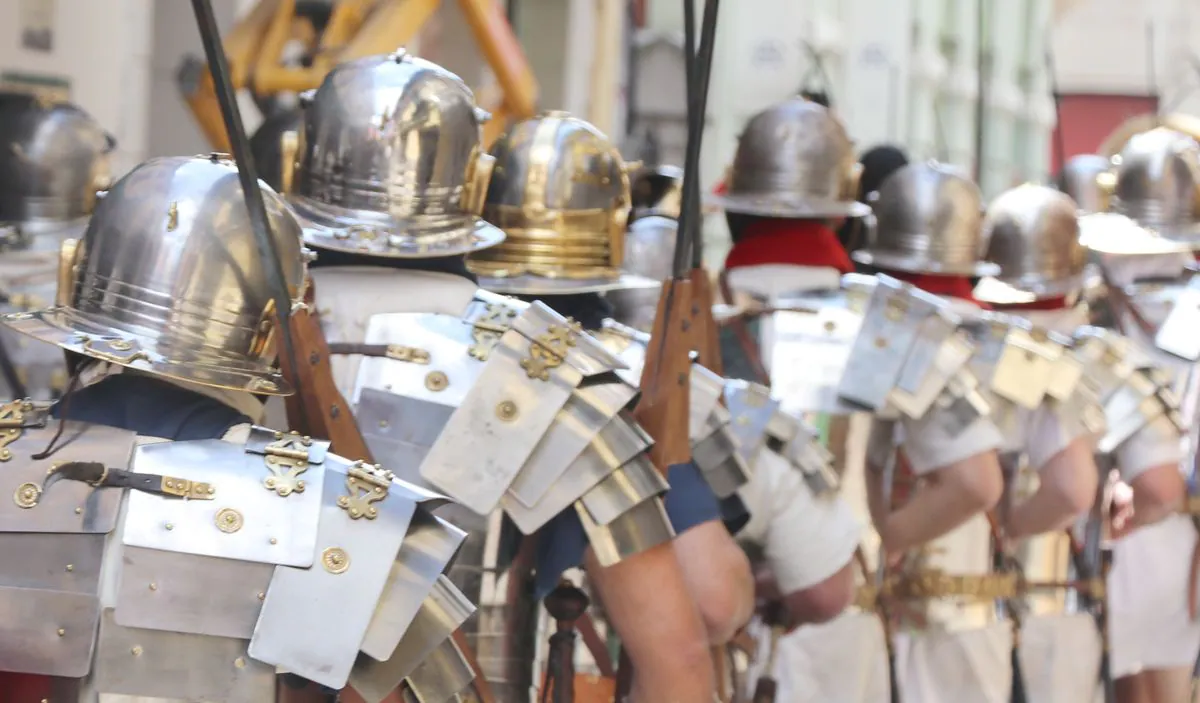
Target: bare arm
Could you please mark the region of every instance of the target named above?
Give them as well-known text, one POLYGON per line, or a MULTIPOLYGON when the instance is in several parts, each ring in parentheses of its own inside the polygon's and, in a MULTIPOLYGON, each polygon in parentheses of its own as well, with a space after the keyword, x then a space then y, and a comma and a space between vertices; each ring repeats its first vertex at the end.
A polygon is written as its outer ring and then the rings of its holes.
POLYGON ((1038 489, 1033 495, 1013 505, 1007 515, 1006 532, 1012 539, 1019 539, 1067 527, 1077 518, 1088 511, 1094 501, 1099 478, 1089 442, 1081 437, 1073 441, 1040 468, 1038 489))
POLYGON ((903 507, 886 514, 882 511, 882 472, 870 472, 867 482, 877 484, 869 489, 875 496, 872 502, 878 504, 872 513, 879 513, 875 526, 889 555, 900 554, 946 534, 972 517, 995 506, 1003 493, 1003 480, 997 456, 993 449, 952 463, 923 475, 924 483, 903 507))
POLYGON ((733 539, 721 521, 713 520, 698 525, 677 536, 673 544, 688 590, 698 605, 711 645, 724 645, 750 620, 754 605, 754 582, 746 555, 733 539))
POLYGON ((715 677, 706 634, 701 616, 688 590, 684 574, 670 543, 651 548, 607 568, 601 568, 589 548, 585 560, 588 574, 635 667, 633 698, 637 703, 711 703, 715 692, 715 677))
POLYGON ((1149 525, 1159 522, 1182 508, 1186 494, 1185 482, 1176 463, 1159 465, 1146 470, 1131 481, 1130 485, 1133 491, 1133 513, 1132 520, 1128 527, 1133 528, 1149 525))

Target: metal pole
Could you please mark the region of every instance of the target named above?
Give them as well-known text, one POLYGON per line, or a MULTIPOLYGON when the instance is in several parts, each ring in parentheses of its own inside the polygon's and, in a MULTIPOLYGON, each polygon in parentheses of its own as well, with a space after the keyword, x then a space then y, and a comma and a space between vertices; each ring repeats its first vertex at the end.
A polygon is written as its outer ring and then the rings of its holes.
POLYGON ((977 90, 974 153, 975 151, 974 178, 977 185, 981 185, 985 147, 986 93, 989 81, 987 75, 989 71, 989 57, 986 48, 987 16, 985 12, 985 7, 990 7, 987 0, 977 0, 977 90))
POLYGON ((249 144, 240 115, 223 47, 210 0, 191 0, 225 126, 230 142, 260 259, 263 263, 279 323, 284 352, 293 369, 298 369, 290 326, 291 300, 288 291, 281 258, 272 235, 249 144))

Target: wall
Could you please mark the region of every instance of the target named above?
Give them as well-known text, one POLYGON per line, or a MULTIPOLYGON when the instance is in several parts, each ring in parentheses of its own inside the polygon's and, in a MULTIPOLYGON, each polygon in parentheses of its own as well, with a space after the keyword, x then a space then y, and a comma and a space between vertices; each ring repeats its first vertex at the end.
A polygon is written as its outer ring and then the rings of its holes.
POLYGON ((140 161, 146 154, 148 118, 146 109, 150 78, 151 33, 153 21, 153 0, 56 0, 53 48, 48 54, 21 47, 19 20, 19 2, 9 0, 0 4, 0 70, 53 76, 70 81, 72 100, 88 111, 117 138, 118 146, 112 161, 115 172, 122 173, 140 161))

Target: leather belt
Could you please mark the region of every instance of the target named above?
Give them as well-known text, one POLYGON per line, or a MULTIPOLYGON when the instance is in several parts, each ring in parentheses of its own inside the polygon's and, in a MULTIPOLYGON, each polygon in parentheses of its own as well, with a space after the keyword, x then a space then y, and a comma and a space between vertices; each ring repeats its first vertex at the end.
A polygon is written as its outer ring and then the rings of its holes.
POLYGON ((84 482, 96 487, 128 488, 159 496, 196 500, 213 500, 216 491, 210 484, 172 477, 146 473, 137 473, 122 469, 110 468, 98 462, 66 462, 55 467, 47 476, 38 492, 39 497, 55 483, 61 480, 84 482))

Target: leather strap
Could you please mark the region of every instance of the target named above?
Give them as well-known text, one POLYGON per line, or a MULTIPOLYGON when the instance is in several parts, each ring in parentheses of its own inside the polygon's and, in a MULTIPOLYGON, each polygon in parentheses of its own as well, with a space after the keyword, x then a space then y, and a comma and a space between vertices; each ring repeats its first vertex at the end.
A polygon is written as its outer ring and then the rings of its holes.
POLYGON ((97 487, 127 488, 165 497, 199 500, 211 500, 215 494, 215 490, 210 484, 154 474, 136 473, 122 469, 109 468, 98 462, 66 462, 56 467, 47 477, 41 489, 42 494, 57 480, 68 480, 88 483, 97 487))

